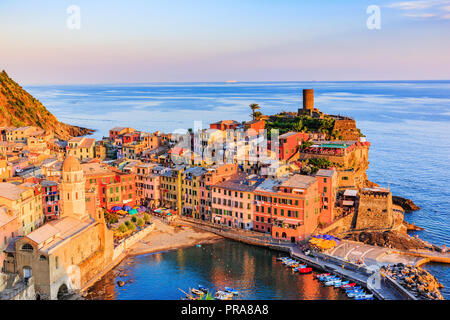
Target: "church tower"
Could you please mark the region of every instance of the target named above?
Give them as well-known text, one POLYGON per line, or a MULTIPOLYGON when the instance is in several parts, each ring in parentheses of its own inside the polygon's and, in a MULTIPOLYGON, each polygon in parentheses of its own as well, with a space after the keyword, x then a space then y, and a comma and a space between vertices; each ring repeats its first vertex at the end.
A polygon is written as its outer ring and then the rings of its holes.
POLYGON ((82 220, 88 216, 86 209, 85 196, 85 177, 80 163, 77 158, 69 154, 63 162, 62 171, 62 180, 60 194, 61 207, 62 211, 60 217, 65 217, 70 216, 82 220))

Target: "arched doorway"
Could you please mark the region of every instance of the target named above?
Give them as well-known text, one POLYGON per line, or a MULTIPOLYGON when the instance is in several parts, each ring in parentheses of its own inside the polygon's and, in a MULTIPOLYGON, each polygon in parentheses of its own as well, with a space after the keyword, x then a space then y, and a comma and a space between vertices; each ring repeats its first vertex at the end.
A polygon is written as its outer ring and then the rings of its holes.
POLYGON ((68 289, 66 285, 67 284, 62 284, 59 288, 57 295, 57 299, 60 300, 62 300, 68 293, 68 289))
POLYGON ((285 232, 282 233, 282 238, 286 238, 287 236, 285 232))
POLYGON ((24 266, 23 269, 23 275, 25 283, 28 284, 28 282, 32 275, 32 271, 31 267, 27 266, 24 266))

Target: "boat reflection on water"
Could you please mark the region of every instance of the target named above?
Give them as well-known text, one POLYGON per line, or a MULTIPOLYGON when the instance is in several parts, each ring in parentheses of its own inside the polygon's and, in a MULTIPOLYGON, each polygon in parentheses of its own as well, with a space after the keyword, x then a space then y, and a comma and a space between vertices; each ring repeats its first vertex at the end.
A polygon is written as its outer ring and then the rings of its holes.
POLYGON ((275 259, 281 253, 228 240, 221 240, 211 244, 191 247, 170 251, 127 258, 114 269, 109 272, 87 291, 85 299, 124 300, 130 299, 143 300, 179 300, 182 295, 178 288, 196 288, 200 285, 215 291, 225 291, 226 286, 233 288, 240 293, 233 299, 266 299, 313 300, 324 299, 328 300, 347 299, 346 295, 332 287, 324 287, 318 281, 314 281, 313 274, 300 274, 284 266, 275 259), (121 287, 117 284, 122 280, 121 287))

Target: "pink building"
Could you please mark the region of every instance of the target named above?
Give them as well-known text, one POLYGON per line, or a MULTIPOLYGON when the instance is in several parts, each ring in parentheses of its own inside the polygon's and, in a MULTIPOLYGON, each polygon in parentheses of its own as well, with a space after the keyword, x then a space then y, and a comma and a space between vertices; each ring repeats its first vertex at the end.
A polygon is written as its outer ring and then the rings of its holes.
POLYGON ((12 213, 8 211, 6 207, 0 207, 0 269, 4 268, 3 267, 3 262, 5 258, 5 254, 4 251, 8 245, 11 240, 18 235, 18 223, 17 216, 12 215, 12 213))
POLYGON ((230 177, 230 179, 212 186, 212 222, 232 227, 242 229, 253 229, 253 215, 254 197, 253 192, 258 185, 264 180, 258 176, 254 175, 246 176, 245 174, 239 173, 230 177))
POLYGON ((224 165, 212 167, 207 169, 207 172, 203 175, 201 180, 199 184, 199 192, 200 198, 199 210, 200 218, 203 220, 211 220, 212 208, 212 186, 215 184, 220 183, 226 180, 233 175, 237 173, 237 164, 224 164, 224 165))
POLYGON ((140 204, 152 207, 156 207, 160 205, 161 199, 161 189, 160 191, 161 176, 160 175, 170 169, 155 164, 150 163, 146 164, 143 164, 136 167, 136 182, 137 200, 140 204))

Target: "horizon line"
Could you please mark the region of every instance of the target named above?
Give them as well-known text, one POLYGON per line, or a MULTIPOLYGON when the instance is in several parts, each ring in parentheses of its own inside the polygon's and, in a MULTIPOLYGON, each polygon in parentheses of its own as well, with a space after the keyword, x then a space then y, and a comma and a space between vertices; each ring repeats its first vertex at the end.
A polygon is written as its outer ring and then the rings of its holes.
MULTIPOLYGON (((225 84, 232 85, 242 83, 278 83, 282 82, 287 83, 303 82, 310 83, 319 83, 336 82, 341 83, 360 82, 364 83, 377 82, 444 82, 450 82, 450 78, 448 79, 409 79, 374 80, 269 80, 265 81, 257 80, 253 81, 249 80, 243 81, 235 80, 213 81, 163 81, 129 82, 108 82, 86 83, 40 83, 42 84, 34 83, 23 83, 22 86, 70 86, 77 85, 84 86, 107 85, 135 85, 158 84, 208 84, 206 83, 225 84)), ((12 79, 17 82, 19 81, 12 79)))

